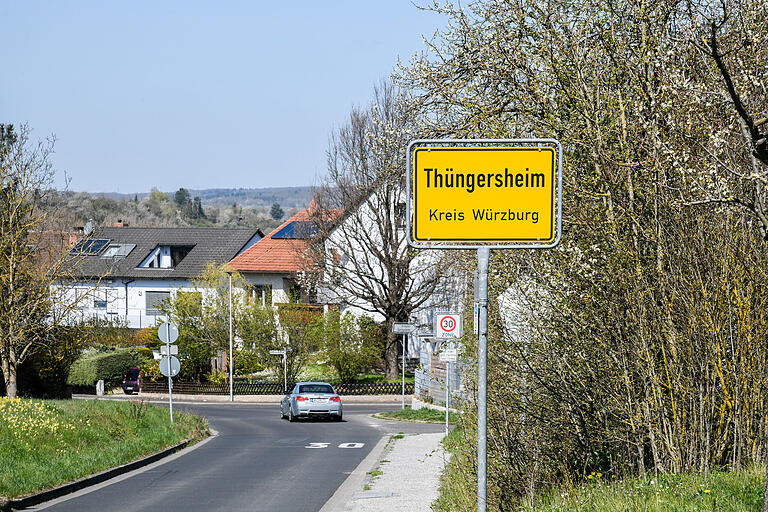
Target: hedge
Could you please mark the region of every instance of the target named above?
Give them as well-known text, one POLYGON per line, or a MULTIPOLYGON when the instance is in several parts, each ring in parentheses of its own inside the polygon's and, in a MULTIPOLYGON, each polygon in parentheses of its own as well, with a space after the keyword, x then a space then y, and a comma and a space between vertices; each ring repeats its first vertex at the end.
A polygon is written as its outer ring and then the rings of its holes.
POLYGON ((149 364, 150 360, 136 348, 126 348, 92 354, 86 354, 75 362, 70 369, 67 384, 75 386, 93 386, 99 380, 104 380, 106 389, 120 385, 126 371, 130 368, 136 366, 140 367, 149 364))

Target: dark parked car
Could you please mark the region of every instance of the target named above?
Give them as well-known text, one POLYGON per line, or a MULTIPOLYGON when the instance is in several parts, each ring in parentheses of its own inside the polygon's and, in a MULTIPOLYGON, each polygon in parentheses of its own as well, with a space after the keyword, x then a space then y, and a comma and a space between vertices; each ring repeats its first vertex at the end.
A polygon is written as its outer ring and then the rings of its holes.
POLYGON ((122 388, 125 394, 132 394, 140 391, 141 383, 141 373, 139 367, 133 367, 124 374, 124 378, 122 384, 122 388))
POLYGON ((287 418, 292 422, 301 417, 328 417, 338 421, 342 421, 342 403, 340 397, 329 383, 321 382, 301 382, 296 384, 292 391, 287 393, 281 400, 281 418, 287 418))

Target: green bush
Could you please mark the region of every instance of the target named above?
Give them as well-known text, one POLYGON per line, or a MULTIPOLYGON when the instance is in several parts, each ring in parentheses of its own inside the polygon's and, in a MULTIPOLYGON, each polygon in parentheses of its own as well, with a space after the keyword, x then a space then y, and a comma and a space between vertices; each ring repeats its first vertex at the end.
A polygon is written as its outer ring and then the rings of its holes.
POLYGON ((104 380, 106 388, 117 386, 121 384, 125 371, 134 366, 142 367, 150 364, 151 360, 140 353, 140 349, 132 348, 126 348, 87 354, 75 362, 71 367, 67 383, 71 385, 92 386, 99 380, 104 380))
POLYGON ((217 370, 213 370, 211 373, 206 375, 206 380, 214 384, 222 384, 228 381, 228 374, 224 371, 217 370))
MULTIPOLYGON (((59 327, 51 331, 46 343, 35 346, 28 356, 20 366, 18 374, 18 390, 19 396, 45 398, 64 398, 67 394, 67 375, 71 366, 77 359, 84 344, 82 330, 76 327, 59 327)), ((0 377, 0 396, 5 394, 4 380, 0 377)))

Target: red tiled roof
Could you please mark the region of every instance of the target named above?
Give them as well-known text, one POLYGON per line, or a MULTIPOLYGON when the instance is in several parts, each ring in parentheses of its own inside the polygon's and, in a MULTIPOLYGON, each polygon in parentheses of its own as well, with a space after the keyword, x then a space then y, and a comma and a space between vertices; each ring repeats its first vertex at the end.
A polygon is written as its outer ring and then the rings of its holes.
POLYGON ((302 263, 305 253, 309 245, 308 240, 300 239, 273 239, 272 236, 292 221, 310 220, 309 208, 300 211, 245 251, 230 261, 227 266, 237 271, 252 272, 292 273, 301 271, 306 268, 302 263))

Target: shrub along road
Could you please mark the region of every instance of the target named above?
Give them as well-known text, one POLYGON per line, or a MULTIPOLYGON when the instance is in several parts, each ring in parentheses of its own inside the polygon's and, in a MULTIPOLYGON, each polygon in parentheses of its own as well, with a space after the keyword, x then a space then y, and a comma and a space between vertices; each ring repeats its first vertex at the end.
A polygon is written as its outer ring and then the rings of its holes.
POLYGON ((316 421, 301 421, 294 423, 279 419, 278 404, 208 404, 204 405, 174 404, 174 409, 206 417, 218 436, 188 454, 85 494, 40 505, 35 508, 56 511, 120 510, 125 511, 194 511, 233 510, 303 512, 318 511, 385 433, 403 433, 438 432, 443 427, 436 425, 376 420, 370 417, 371 413, 397 409, 394 405, 344 404, 344 422, 316 421))

